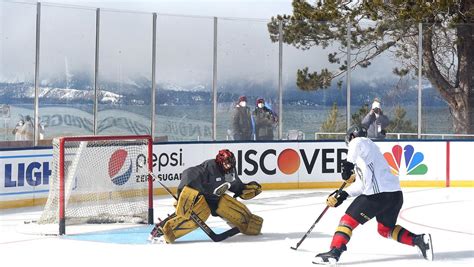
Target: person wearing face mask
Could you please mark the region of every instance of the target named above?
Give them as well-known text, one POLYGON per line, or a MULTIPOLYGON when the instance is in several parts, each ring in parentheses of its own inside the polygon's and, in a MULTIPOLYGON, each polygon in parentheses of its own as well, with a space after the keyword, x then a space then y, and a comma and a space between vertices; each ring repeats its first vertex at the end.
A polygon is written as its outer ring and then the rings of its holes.
POLYGON ((15 127, 12 132, 12 133, 15 137, 15 141, 20 141, 24 139, 22 134, 21 129, 22 129, 24 124, 24 120, 22 119, 20 119, 17 123, 15 127))
POLYGON ((238 103, 235 107, 232 119, 232 126, 233 130, 234 140, 252 140, 252 125, 251 112, 247 104, 247 96, 241 96, 238 101, 238 103))
POLYGON ((259 98, 256 102, 256 107, 254 111, 253 110, 253 115, 255 119, 255 128, 256 140, 273 140, 274 136, 273 131, 275 125, 278 121, 276 114, 272 110, 265 106, 265 102, 263 98, 259 98))
POLYGON ((367 129, 368 134, 368 138, 375 140, 381 140, 385 139, 386 135, 386 128, 389 124, 389 120, 387 116, 383 114, 380 101, 378 98, 375 98, 372 104, 371 110, 363 119, 361 123, 363 127, 367 129))
POLYGON ((34 140, 34 120, 31 116, 27 115, 26 114, 24 123, 20 130, 20 132, 22 135, 23 140, 29 141, 34 140))

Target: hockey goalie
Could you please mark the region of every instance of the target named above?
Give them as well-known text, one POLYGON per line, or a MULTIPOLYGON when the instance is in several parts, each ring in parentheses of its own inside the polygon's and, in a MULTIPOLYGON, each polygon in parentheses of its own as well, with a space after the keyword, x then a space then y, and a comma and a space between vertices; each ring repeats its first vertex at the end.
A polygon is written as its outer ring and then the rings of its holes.
POLYGON ((241 181, 237 174, 235 167, 236 162, 234 154, 229 149, 224 149, 219 151, 215 159, 209 159, 198 165, 189 168, 183 171, 181 181, 178 187, 178 194, 175 212, 162 221, 158 223, 152 231, 149 239, 155 242, 166 243, 172 243, 177 239, 189 233, 199 227, 196 221, 205 222, 211 215, 220 217, 230 225, 236 227, 242 233, 248 235, 260 235, 263 222, 262 218, 254 214, 242 203, 236 197, 246 200, 251 199, 262 192, 261 185, 254 181, 250 182, 246 184, 241 181), (234 192, 234 197, 227 194, 227 191, 234 192), (196 218, 191 216, 199 216, 197 221, 196 218))

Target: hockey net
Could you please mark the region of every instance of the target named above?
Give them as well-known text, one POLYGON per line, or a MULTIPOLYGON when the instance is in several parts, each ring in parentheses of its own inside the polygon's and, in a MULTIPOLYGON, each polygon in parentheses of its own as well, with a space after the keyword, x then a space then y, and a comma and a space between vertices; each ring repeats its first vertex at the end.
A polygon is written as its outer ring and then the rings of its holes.
POLYGON ((152 169, 152 140, 150 136, 77 136, 75 137, 62 137, 53 139, 53 162, 49 196, 42 214, 37 223, 41 225, 48 224, 55 224, 59 226, 59 235, 65 234, 66 225, 92 223, 115 223, 119 222, 134 223, 153 223, 153 214, 152 181, 148 174, 152 169))

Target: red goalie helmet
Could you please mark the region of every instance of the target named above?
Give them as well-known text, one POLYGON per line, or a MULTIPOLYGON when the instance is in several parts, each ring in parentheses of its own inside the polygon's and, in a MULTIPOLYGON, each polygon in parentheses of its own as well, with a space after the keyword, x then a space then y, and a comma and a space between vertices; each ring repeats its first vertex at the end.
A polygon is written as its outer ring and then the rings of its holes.
POLYGON ((217 155, 215 160, 217 164, 224 173, 227 173, 233 170, 235 166, 236 162, 234 154, 228 149, 224 149, 219 151, 217 155))

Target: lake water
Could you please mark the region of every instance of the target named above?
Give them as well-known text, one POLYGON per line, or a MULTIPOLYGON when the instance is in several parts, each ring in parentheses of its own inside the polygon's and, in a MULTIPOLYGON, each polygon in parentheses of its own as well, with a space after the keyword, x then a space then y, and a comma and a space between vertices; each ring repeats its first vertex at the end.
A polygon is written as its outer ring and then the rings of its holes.
MULTIPOLYGON (((197 106, 156 106, 156 113, 155 136, 167 136, 169 141, 181 141, 212 140, 212 105, 199 105, 197 106)), ((52 105, 40 107, 40 118, 46 125, 46 139, 61 135, 77 135, 92 134, 93 126, 92 106, 82 105, 52 105)), ((108 106, 102 105, 99 112, 99 134, 149 134, 151 125, 151 106, 108 106)), ((280 118, 282 123, 284 137, 289 130, 299 130, 304 133, 305 139, 310 140, 315 138, 315 132, 321 132, 321 125, 326 120, 331 107, 323 106, 285 106, 280 118)), ((453 133, 451 116, 447 107, 425 107, 422 111, 422 133, 441 133, 446 134, 453 133)), ((21 116, 33 115, 33 105, 11 105, 9 117, 0 117, 0 140, 15 140, 11 131, 21 116)), ((233 108, 233 103, 219 103, 217 114, 217 140, 225 140, 229 138, 228 131, 231 127, 231 120, 233 108)), ((407 106, 403 108, 407 111, 406 119, 411 120, 413 126, 417 128, 417 106, 407 106)), ((339 108, 341 122, 345 122, 345 108, 339 108)), ((384 112, 390 119, 393 108, 387 107, 384 112)), ((279 129, 275 128, 275 137, 279 129)))

